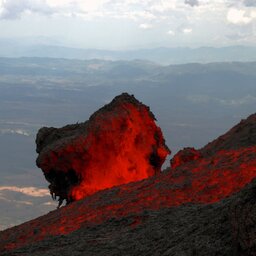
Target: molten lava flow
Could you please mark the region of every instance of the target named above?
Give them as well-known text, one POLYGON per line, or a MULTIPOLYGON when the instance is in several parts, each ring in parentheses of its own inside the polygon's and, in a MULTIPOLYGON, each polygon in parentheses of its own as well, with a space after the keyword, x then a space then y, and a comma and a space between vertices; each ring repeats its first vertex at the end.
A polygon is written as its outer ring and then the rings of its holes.
POLYGON ((107 105, 91 116, 89 121, 80 125, 67 126, 60 129, 48 128, 43 128, 38 134, 37 141, 39 156, 37 162, 38 165, 43 171, 47 180, 51 183, 49 187, 52 194, 60 197, 60 205, 65 198, 68 202, 78 200, 94 193, 100 190, 127 183, 144 179, 160 172, 161 167, 169 151, 164 142, 163 136, 160 128, 156 126, 154 118, 148 107, 137 101, 134 97, 127 94, 123 94, 114 99, 109 105, 107 105))
POLYGON ((178 167, 170 171, 169 177, 172 183, 182 185, 182 188, 176 191, 173 204, 178 204, 186 202, 192 202, 211 203, 216 202, 241 190, 244 186, 252 181, 256 176, 256 146, 227 150, 220 150, 213 155, 208 157, 201 157, 196 160, 182 164, 178 167))

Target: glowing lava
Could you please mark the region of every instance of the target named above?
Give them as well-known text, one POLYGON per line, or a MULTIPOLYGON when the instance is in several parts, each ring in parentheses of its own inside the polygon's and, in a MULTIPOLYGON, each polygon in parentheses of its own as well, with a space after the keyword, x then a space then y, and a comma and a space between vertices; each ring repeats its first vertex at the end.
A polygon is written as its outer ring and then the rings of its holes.
POLYGON ((115 98, 112 102, 93 114, 87 122, 80 124, 66 126, 60 129, 50 128, 42 128, 37 135, 37 151, 39 154, 37 161, 37 165, 42 169, 46 178, 50 183, 49 189, 54 197, 59 196, 60 205, 65 198, 69 202, 81 199, 98 191, 118 185, 140 180, 147 178, 159 172, 166 157, 170 152, 165 144, 161 130, 156 126, 154 117, 148 107, 138 101, 132 96, 125 93, 115 98))

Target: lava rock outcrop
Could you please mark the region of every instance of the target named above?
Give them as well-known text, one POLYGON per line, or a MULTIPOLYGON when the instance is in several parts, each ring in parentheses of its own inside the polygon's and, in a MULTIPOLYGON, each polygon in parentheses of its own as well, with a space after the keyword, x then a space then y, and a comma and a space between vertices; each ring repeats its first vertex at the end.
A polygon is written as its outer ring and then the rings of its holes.
POLYGON ((43 171, 45 177, 50 184, 49 188, 53 198, 59 197, 59 204, 61 205, 63 200, 69 202, 81 199, 100 190, 127 183, 144 179, 156 174, 160 172, 163 163, 166 157, 170 152, 166 145, 160 128, 156 125, 154 115, 150 112, 149 108, 134 98, 135 97, 125 93, 116 97, 113 101, 96 112, 85 123, 70 125, 60 128, 43 128, 39 130, 36 140, 38 157, 37 164, 43 171))
POLYGON ((180 166, 189 162, 195 161, 196 160, 202 157, 201 152, 197 150, 194 148, 193 148, 187 147, 189 148, 184 148, 184 149, 179 151, 171 160, 170 162, 171 164, 171 168, 176 168, 180 166))

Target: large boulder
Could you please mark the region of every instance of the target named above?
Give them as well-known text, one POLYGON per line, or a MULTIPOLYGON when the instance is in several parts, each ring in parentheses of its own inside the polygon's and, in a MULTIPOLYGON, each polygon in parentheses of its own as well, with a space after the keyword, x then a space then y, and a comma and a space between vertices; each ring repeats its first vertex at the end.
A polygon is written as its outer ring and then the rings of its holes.
POLYGON ((37 160, 37 164, 42 170, 47 180, 50 184, 49 188, 53 198, 59 197, 60 205, 64 199, 68 202, 81 199, 98 191, 118 185, 140 180, 147 178, 160 172, 163 163, 166 157, 170 152, 166 145, 160 128, 156 125, 154 116, 148 107, 143 104, 127 93, 123 93, 122 95, 115 97, 113 101, 93 114, 88 121, 79 124, 69 125, 62 128, 41 128, 38 133, 36 140, 38 156, 37 160))
POLYGON ((201 158, 202 156, 200 152, 201 151, 195 150, 197 149, 190 147, 188 147, 181 150, 172 158, 170 162, 171 164, 171 168, 173 168, 173 169, 178 167, 189 162, 192 162, 196 160, 201 158))

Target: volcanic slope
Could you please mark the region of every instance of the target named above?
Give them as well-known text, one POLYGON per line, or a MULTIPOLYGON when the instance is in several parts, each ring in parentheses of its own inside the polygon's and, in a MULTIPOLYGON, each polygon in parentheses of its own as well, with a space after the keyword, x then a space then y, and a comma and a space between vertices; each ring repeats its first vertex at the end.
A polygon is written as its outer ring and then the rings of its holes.
MULTIPOLYGON (((88 224, 67 235, 50 236, 39 242, 30 244, 26 243, 21 248, 14 250, 9 250, 0 254, 3 256, 25 256, 29 255, 38 256, 54 256, 61 255, 65 256, 76 255, 87 255, 91 256, 98 255, 150 255, 177 256, 186 255, 212 256, 216 255, 225 256, 254 256, 256 251, 256 201, 255 197, 256 185, 256 179, 239 192, 228 198, 216 203, 203 205, 195 204, 189 204, 176 207, 164 207, 158 210, 145 210, 138 213, 129 213, 125 217, 115 218, 110 218, 106 221, 98 225, 94 223, 88 224)), ((105 199, 111 200, 112 194, 103 193, 105 199)), ((17 227, 13 232, 17 231, 17 227)))
POLYGON ((254 180, 256 176, 256 148, 255 142, 256 115, 252 115, 227 133, 200 150, 189 148, 184 149, 174 156, 171 168, 150 178, 104 190, 68 205, 39 218, 7 230, 0 233, 0 249, 1 255, 142 255, 256 255, 256 184, 254 180))

